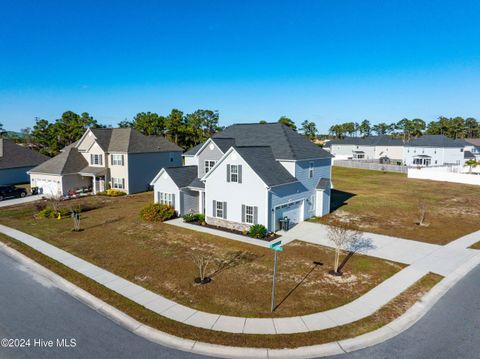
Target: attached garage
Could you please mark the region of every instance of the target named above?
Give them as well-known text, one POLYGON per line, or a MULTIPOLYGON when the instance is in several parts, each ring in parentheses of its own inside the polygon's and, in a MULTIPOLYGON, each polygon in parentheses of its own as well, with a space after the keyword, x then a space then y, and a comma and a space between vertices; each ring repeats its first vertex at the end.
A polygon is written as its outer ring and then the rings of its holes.
POLYGON ((290 228, 296 224, 300 223, 303 219, 303 210, 304 200, 301 200, 288 203, 275 207, 274 211, 275 213, 275 231, 280 230, 281 226, 280 220, 286 217, 289 221, 289 226, 290 228))
POLYGON ((47 196, 56 196, 63 195, 62 184, 62 176, 40 175, 35 175, 31 174, 31 187, 38 187, 39 193, 47 196))

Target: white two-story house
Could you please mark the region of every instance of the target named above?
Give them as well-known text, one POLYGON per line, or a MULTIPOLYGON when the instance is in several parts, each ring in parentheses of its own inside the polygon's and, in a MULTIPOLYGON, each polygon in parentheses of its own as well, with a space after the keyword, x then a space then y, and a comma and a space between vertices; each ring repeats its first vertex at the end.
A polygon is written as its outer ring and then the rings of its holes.
POLYGON ((418 166, 422 167, 433 166, 458 165, 463 165, 468 154, 465 153, 465 148, 467 144, 464 140, 456 140, 448 138, 443 135, 426 135, 416 139, 412 139, 405 144, 404 151, 404 164, 408 166, 418 166))
POLYGON ((339 160, 351 159, 358 160, 377 160, 383 158, 387 158, 394 162, 403 160, 404 143, 401 139, 397 139, 387 135, 383 135, 381 136, 370 136, 362 138, 358 137, 349 137, 342 139, 331 140, 326 143, 324 148, 339 160))
POLYGON ((246 231, 253 224, 261 224, 271 231, 277 231, 280 226, 280 219, 287 217, 292 225, 314 216, 322 216, 330 212, 331 164, 331 155, 288 127, 278 123, 269 124, 239 124, 230 126, 205 142, 184 154, 185 166, 174 168, 165 168, 160 171, 151 183, 154 187, 154 201, 171 204, 182 215, 189 212, 204 213, 208 224, 246 231))
POLYGON ((131 193, 146 191, 149 187, 149 182, 161 168, 172 166, 179 166, 182 162, 182 149, 173 143, 160 136, 146 136, 131 128, 97 128, 87 130, 80 140, 65 148, 58 155, 34 168, 29 171, 31 184, 39 188, 41 194, 55 196, 63 196, 74 193, 83 192, 90 192, 95 193, 111 188, 131 193))

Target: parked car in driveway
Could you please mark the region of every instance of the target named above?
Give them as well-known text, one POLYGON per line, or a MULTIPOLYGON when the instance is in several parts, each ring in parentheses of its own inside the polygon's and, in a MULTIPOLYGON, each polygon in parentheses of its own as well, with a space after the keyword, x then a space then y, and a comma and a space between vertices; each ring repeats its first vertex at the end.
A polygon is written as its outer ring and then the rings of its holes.
POLYGON ((3 199, 14 197, 18 197, 22 198, 27 196, 27 191, 25 188, 21 188, 11 185, 2 185, 4 186, 0 186, 0 201, 5 200, 3 199))

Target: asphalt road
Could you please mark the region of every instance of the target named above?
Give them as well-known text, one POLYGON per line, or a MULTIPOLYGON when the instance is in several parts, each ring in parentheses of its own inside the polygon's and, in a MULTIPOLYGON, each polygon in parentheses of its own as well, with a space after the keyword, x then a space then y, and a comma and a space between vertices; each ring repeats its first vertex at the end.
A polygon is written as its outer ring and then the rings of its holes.
POLYGON ((50 281, 28 271, 20 264, 0 251, 0 340, 4 338, 30 339, 30 347, 25 347, 21 349, 0 348, 0 358, 4 359, 15 358, 49 359, 64 358, 112 358, 116 359, 126 358, 130 359, 157 358, 201 358, 200 356, 169 349, 153 343, 130 332, 52 285, 50 281), (75 339, 77 345, 73 348, 44 348, 34 347, 34 339, 55 340, 64 338, 68 340, 75 339))
MULTIPOLYGON (((30 347, 19 349, 0 348, 0 358, 83 358, 202 358, 199 356, 166 348, 150 342, 129 332, 54 286, 47 280, 28 271, 22 266, 0 251, 0 338, 30 339, 30 347), (76 346, 72 348, 38 348, 39 341, 63 339, 75 339, 76 346)), ((331 358, 401 358, 424 359, 480 358, 480 351, 478 347, 480 340, 480 267, 478 267, 447 293, 421 321, 407 331, 386 342, 370 348, 331 358)))
POLYGON ((348 354, 331 357, 335 359, 371 358, 406 359, 480 359, 480 265, 472 271, 443 296, 440 300, 422 319, 409 329, 389 340, 378 345, 348 354))

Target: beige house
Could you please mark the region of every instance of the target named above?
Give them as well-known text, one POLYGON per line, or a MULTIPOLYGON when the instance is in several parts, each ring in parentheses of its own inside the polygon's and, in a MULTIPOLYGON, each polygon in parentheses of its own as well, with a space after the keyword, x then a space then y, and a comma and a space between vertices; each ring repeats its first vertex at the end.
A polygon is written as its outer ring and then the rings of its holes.
POLYGON ((31 184, 39 188, 41 194, 53 196, 71 196, 77 194, 91 192, 95 194, 110 188, 116 189, 130 193, 142 192, 148 189, 149 183, 158 171, 165 167, 179 166, 182 162, 182 149, 164 138, 159 136, 146 136, 131 128, 100 128, 98 129, 88 129, 80 140, 63 149, 60 154, 29 171, 31 184))

